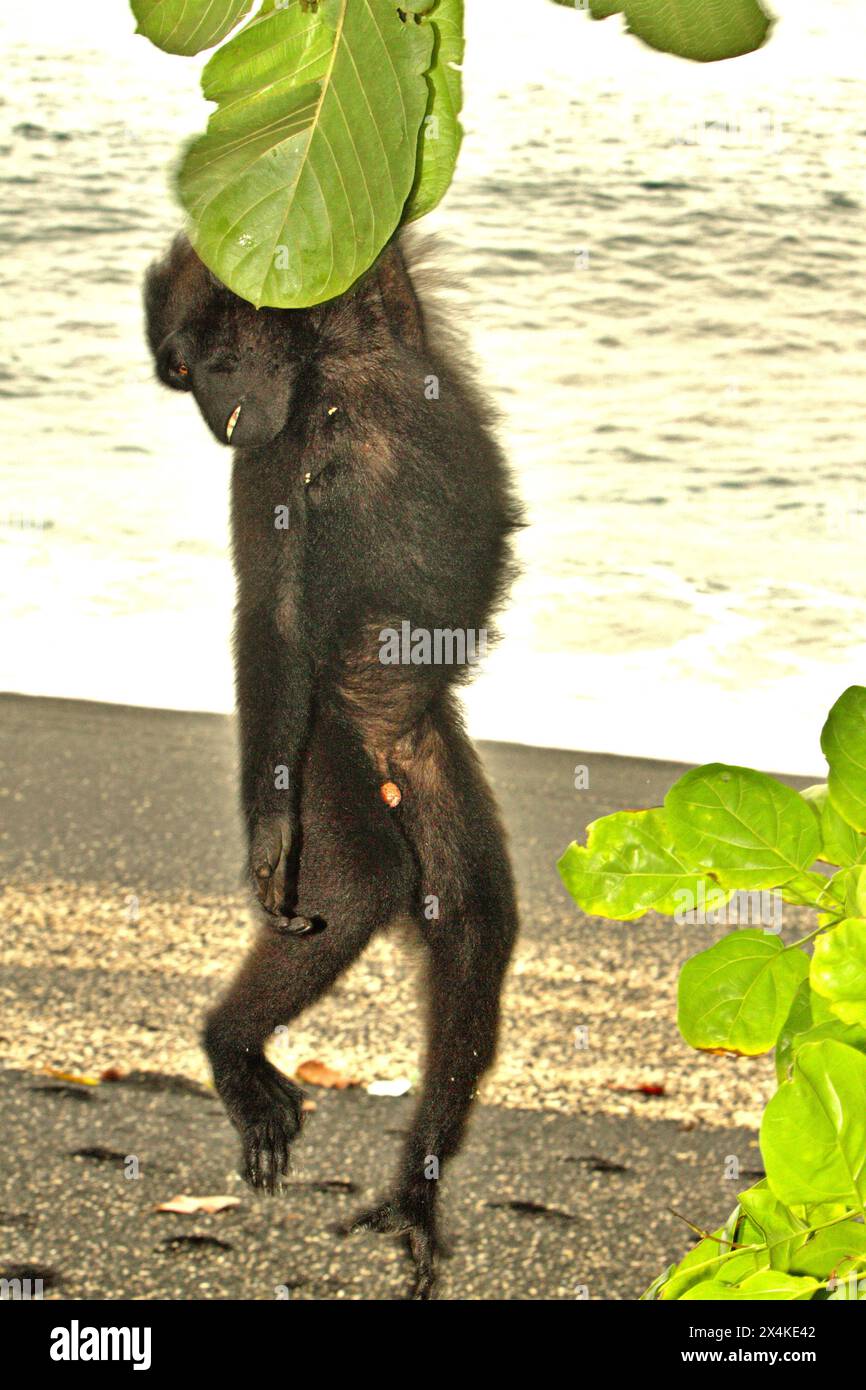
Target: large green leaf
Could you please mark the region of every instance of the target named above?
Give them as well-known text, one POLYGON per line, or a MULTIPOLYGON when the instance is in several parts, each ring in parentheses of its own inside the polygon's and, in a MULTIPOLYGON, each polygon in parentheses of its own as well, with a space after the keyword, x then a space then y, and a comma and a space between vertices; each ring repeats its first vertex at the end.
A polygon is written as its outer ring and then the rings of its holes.
POLYGON ((463 0, 440 0, 429 16, 435 35, 432 66, 427 74, 429 93, 426 113, 421 128, 416 176, 402 220, 409 222, 425 215, 439 203, 450 185, 463 137, 459 116, 462 104, 462 65, 464 50, 463 25, 463 0))
POLYGON ((420 125, 428 103, 427 73, 433 49, 434 29, 384 0, 322 0, 315 11, 266 1, 257 17, 211 59, 202 77, 205 94, 219 103, 206 132, 188 147, 178 178, 179 194, 191 217, 190 235, 196 249, 213 272, 237 294, 257 305, 300 308, 341 294, 367 269, 398 225, 415 178, 420 125))
POLYGON ((843 693, 831 709, 821 735, 821 745, 829 765, 828 789, 831 803, 849 825, 860 831, 866 831, 866 687, 852 686, 843 693))
MULTIPOLYGON (((620 13, 625 15, 628 30, 653 48, 698 61, 715 61, 741 55, 759 48, 766 40, 772 20, 756 0, 667 0, 588 0, 592 18, 601 19, 620 13)), ((587 8, 586 4, 573 0, 556 0, 561 4, 574 8, 587 8)))
POLYGON ((760 1141, 769 1187, 786 1205, 841 1200, 862 1209, 866 1199, 866 1055, 832 1039, 804 1045, 796 1055, 792 1080, 784 1083, 769 1102, 762 1120, 760 1141))
POLYGON ((809 971, 809 958, 801 950, 785 948, 778 938, 756 929, 735 932, 687 961, 680 974, 678 986, 678 1025, 685 1040, 694 1047, 705 1050, 722 1049, 746 1055, 756 1055, 772 1049, 788 1016, 795 994, 809 971))
POLYGON ((132 10, 137 22, 136 31, 149 39, 158 47, 169 53, 189 56, 205 50, 220 42, 250 10, 253 0, 130 0, 132 10))
POLYGON ((815 941, 810 971, 811 986, 815 993, 827 1000, 834 1014, 845 1024, 866 1027, 866 920, 859 918, 848 918, 830 931, 819 936, 815 941))
POLYGON ((796 792, 767 775, 740 767, 712 764, 689 771, 672 786, 663 803, 675 843, 685 861, 713 871, 722 883, 733 888, 773 888, 800 876, 816 859, 820 850, 820 832, 813 812, 796 792))
POLYGON ((586 847, 573 843, 559 861, 558 866, 563 882, 577 902, 586 912, 621 920, 633 920, 652 910, 664 913, 686 911, 700 902, 710 911, 722 906, 728 897, 712 880, 691 868, 677 853, 663 813, 660 809, 638 812, 621 812, 599 819, 588 826, 586 847))

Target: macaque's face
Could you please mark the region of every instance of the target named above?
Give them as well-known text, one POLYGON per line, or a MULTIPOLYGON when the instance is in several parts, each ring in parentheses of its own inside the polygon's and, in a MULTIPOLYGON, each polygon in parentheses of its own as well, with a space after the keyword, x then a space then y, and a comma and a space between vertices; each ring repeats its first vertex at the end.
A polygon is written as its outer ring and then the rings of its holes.
POLYGON ((185 237, 177 237, 166 257, 152 266, 147 275, 145 297, 148 336, 159 378, 172 389, 191 392, 205 421, 219 442, 242 448, 261 446, 273 440, 286 425, 300 363, 307 349, 303 314, 296 311, 255 308, 226 289, 204 266, 185 237))

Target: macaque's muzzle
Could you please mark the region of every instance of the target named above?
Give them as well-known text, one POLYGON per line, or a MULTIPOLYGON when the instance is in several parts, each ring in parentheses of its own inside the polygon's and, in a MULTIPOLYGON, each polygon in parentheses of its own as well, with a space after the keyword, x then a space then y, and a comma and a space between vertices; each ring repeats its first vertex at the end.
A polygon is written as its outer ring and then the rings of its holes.
POLYGON ((197 359, 192 346, 181 331, 165 339, 157 352, 157 370, 161 379, 174 388, 191 391, 206 423, 219 442, 241 448, 257 447, 268 443, 278 435, 285 425, 288 415, 292 372, 288 367, 278 374, 260 370, 255 355, 236 366, 227 367, 219 362, 197 359))

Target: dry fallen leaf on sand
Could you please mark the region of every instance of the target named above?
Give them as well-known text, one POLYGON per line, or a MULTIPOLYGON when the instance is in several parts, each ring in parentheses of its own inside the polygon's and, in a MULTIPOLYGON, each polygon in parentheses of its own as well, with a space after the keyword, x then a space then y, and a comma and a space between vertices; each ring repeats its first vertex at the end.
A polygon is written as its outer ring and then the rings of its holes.
POLYGON ((113 1065, 106 1068, 100 1075, 100 1081, 105 1083, 118 1082, 125 1078, 126 1071, 120 1067, 113 1065))
POLYGON ((636 1085, 625 1085, 609 1082, 609 1089, 621 1092, 639 1094, 650 1097, 662 1097, 666 1095, 666 1089, 664 1085, 659 1083, 640 1083, 636 1085))
POLYGON ((45 1067, 43 1070, 45 1074, 49 1075, 53 1078, 60 1081, 82 1085, 95 1086, 99 1084, 99 1078, 90 1075, 75 1073, 52 1067, 45 1067))
POLYGON ((318 1087, 342 1090, 359 1084, 357 1079, 347 1077, 331 1068, 319 1060, 308 1060, 299 1065, 296 1071, 296 1079, 318 1087))
POLYGON ((156 1206, 154 1210, 158 1212, 190 1215, 202 1213, 214 1214, 226 1209, 240 1205, 240 1200, 237 1196, 223 1195, 216 1195, 196 1197, 180 1194, 167 1201, 156 1206))

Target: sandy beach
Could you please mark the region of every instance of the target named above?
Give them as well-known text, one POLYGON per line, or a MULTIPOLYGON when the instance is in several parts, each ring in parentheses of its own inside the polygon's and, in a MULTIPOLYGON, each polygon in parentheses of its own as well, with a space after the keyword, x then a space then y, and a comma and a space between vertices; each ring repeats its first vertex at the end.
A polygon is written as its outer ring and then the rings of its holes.
MULTIPOLYGON (((322 1004, 290 1029, 273 1059, 289 1071, 315 1058, 358 1084, 341 1092, 309 1088, 316 1106, 297 1154, 299 1197, 274 1206, 246 1195, 235 1173, 234 1136, 211 1094, 197 1036, 200 1016, 240 959, 251 916, 240 880, 242 849, 236 811, 233 724, 223 717, 5 695, 0 701, 3 767, 2 902, 3 938, 0 1113, 7 1138, 3 1175, 2 1262, 55 1268, 57 1297, 272 1297, 286 1260, 300 1270, 293 1297, 399 1298, 403 1267, 397 1252, 372 1239, 336 1244, 326 1233, 336 1213, 382 1185, 412 1100, 369 1096, 370 1082, 418 1079, 420 1026, 415 997, 416 958, 404 940, 381 937, 322 1004), (216 1216, 155 1216, 153 1206, 179 1193, 235 1193, 242 1206, 216 1216), (230 1246, 194 1243, 195 1258, 168 1257, 156 1238, 195 1232, 230 1246), (152 1152, 137 1183, 124 1181, 117 1156, 152 1152), (99 1078, 106 1074, 128 1079, 88 1086, 56 1074, 99 1078), (112 1257, 118 1241, 138 1255, 131 1265, 112 1257), (104 1148, 116 1162, 69 1154, 104 1148), (62 1231, 55 1220, 58 1185, 66 1207, 62 1231)), ((509 828, 521 902, 522 934, 509 979, 499 1062, 486 1082, 469 1144, 449 1180, 447 1204, 457 1235, 442 1294, 454 1298, 576 1298, 635 1298, 664 1264, 689 1248, 689 1231, 668 1207, 714 1226, 726 1217, 739 1185, 725 1177, 726 1158, 734 1154, 744 1175, 761 1169, 753 1128, 773 1084, 769 1061, 697 1056, 680 1040, 675 1026, 675 981, 682 960, 711 942, 713 931, 653 918, 621 925, 586 918, 576 910, 556 875, 556 857, 599 814, 656 804, 682 769, 674 764, 487 743, 481 751, 509 828), (575 791, 576 766, 588 768, 589 787, 575 791)))

